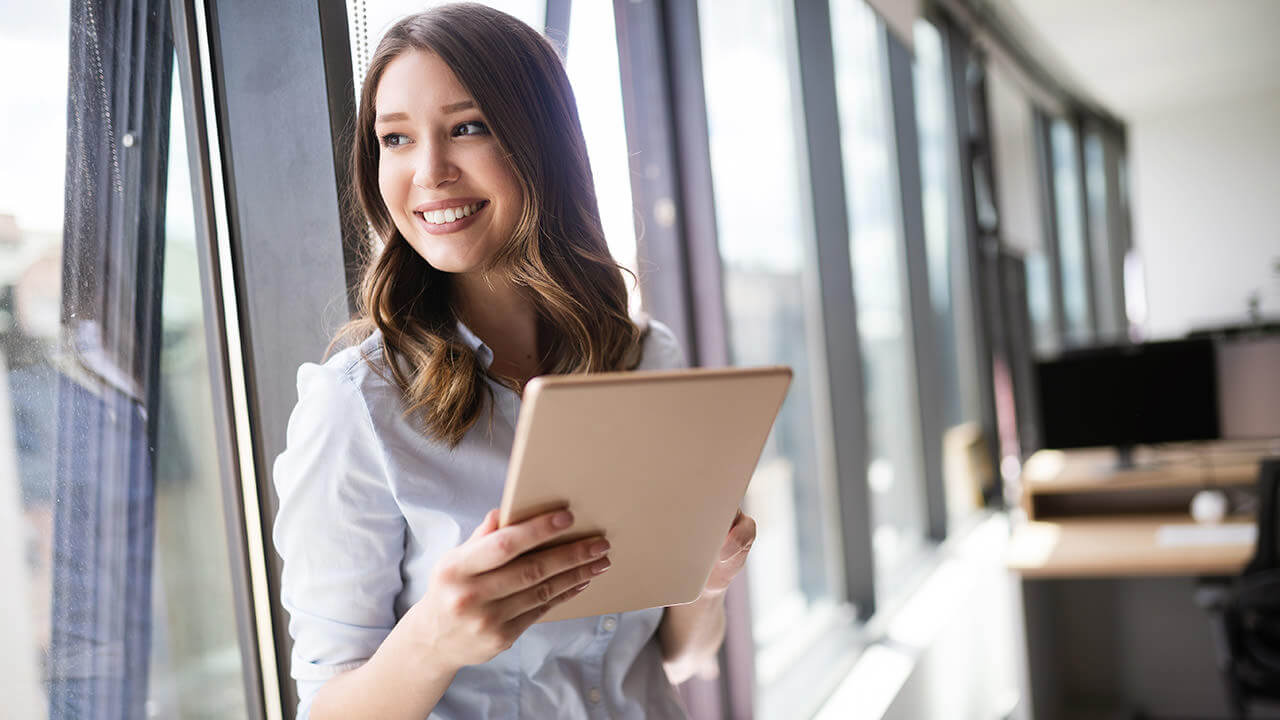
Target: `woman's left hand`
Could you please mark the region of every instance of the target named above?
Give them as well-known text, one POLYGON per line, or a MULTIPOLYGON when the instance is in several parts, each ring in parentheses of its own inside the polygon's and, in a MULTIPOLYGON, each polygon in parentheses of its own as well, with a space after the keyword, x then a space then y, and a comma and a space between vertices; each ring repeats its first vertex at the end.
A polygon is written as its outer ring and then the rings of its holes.
POLYGON ((732 580, 740 573, 745 564, 750 548, 756 537, 756 524, 754 519, 739 510, 736 515, 720 551, 719 558, 704 587, 702 597, 722 595, 727 589, 732 580))

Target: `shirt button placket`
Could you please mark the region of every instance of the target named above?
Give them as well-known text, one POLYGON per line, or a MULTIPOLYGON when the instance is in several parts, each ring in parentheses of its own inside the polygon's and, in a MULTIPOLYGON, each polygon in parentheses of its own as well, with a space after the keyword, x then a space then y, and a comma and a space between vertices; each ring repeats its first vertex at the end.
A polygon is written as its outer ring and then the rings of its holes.
MULTIPOLYGON (((589 715, 594 718, 609 718, 608 711, 603 702, 603 690, 602 657, 592 657, 593 662, 588 667, 588 677, 591 682, 585 694, 588 705, 589 715)), ((596 640, 594 644, 602 655, 611 642, 613 632, 617 626, 617 618, 611 615, 602 618, 599 622, 596 640)))

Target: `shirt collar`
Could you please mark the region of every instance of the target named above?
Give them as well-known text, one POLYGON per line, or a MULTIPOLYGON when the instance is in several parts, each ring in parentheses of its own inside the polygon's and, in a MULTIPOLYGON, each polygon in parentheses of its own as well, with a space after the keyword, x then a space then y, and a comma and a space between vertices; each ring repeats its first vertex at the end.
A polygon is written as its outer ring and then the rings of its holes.
POLYGON ((492 363, 494 358, 492 350, 472 331, 459 319, 456 322, 456 328, 460 338, 476 355, 480 361, 484 370, 488 370, 492 363))

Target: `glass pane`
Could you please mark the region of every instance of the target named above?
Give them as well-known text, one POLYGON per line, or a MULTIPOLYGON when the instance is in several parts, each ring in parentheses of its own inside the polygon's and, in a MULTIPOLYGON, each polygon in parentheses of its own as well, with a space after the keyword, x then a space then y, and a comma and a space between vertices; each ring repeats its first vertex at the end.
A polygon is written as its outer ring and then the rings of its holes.
POLYGON ((1083 199, 1080 192, 1081 182, 1076 143, 1077 137, 1075 129, 1066 121, 1054 120, 1050 129, 1054 184, 1054 199, 1057 218, 1059 255, 1061 267, 1062 288, 1065 317, 1065 340, 1068 344, 1077 345, 1088 343, 1094 338, 1090 315, 1089 269, 1086 262, 1085 231, 1083 224, 1083 199))
POLYGON ((990 63, 985 76, 990 120, 991 142, 1000 213, 999 229, 1001 242, 1014 250, 1021 251, 1025 258, 1028 306, 1034 351, 1039 354, 1053 352, 1060 344, 1059 330, 1054 317, 1053 288, 1045 241, 1045 211, 1041 198, 1042 181, 1035 116, 1031 102, 1010 70, 998 63, 990 63))
MULTIPOLYGON (((632 272, 636 273, 636 234, 622 100, 620 73, 612 4, 603 2, 576 2, 571 4, 568 55, 565 66, 573 88, 588 150, 604 232, 613 258, 632 272)), ((640 308, 639 289, 631 276, 626 276, 633 311, 640 308)))
POLYGON ((924 502, 919 453, 919 435, 913 355, 909 337, 910 319, 906 304, 904 247, 900 232, 894 138, 890 121, 887 89, 884 84, 886 59, 879 34, 879 20, 865 3, 831 0, 831 14, 838 103, 847 206, 851 232, 850 251, 864 379, 870 455, 868 478, 871 491, 874 553, 878 592, 891 592, 898 573, 924 544, 924 502))
POLYGON ((928 274, 937 357, 935 365, 941 372, 943 439, 942 457, 948 509, 955 514, 977 507, 975 493, 965 493, 963 465, 948 455, 947 447, 959 447, 964 436, 981 432, 975 335, 973 326, 967 244, 959 208, 959 178, 955 160, 955 143, 942 38, 936 27, 923 19, 914 25, 915 62, 913 69, 922 184, 922 200, 928 274))
POLYGON ((172 102, 165 226, 160 384, 161 396, 156 450, 156 513, 153 600, 154 626, 148 711, 155 717, 192 718, 242 718, 248 715, 234 609, 223 498, 215 438, 216 430, 196 242, 195 224, 181 95, 175 76, 172 102))
POLYGON ((1094 271, 1095 297, 1097 301, 1098 336, 1105 341, 1118 341, 1122 332, 1117 316, 1121 299, 1114 290, 1118 284, 1115 280, 1117 269, 1114 259, 1119 256, 1113 252, 1110 225, 1110 208, 1108 204, 1108 193, 1104 141, 1097 133, 1086 133, 1084 141, 1084 152, 1087 210, 1094 271))
MULTIPOLYGON (((59 717, 76 716, 87 707, 123 708, 122 717, 243 718, 247 715, 215 435, 187 156, 177 82, 174 78, 167 152, 167 187, 156 206, 166 208, 154 242, 133 241, 114 225, 100 233, 116 272, 74 256, 73 207, 63 208, 70 135, 115 156, 146 151, 148 138, 130 146, 119 141, 119 126, 96 126, 84 103, 117 101, 93 82, 98 75, 68 63, 68 37, 75 57, 93 37, 72 32, 66 5, 25 3, 21 21, 0 27, 0 57, 11 66, 35 68, 15 90, 0 97, 0 396, 0 581, 7 590, 0 594, 0 670, 6 678, 5 712, 21 718, 48 718, 52 692, 59 717), (64 310, 75 287, 64 275, 64 260, 90 272, 76 283, 106 289, 94 324, 64 310), (160 306, 155 338, 133 333, 131 324, 146 313, 147 293, 139 282, 150 271, 160 306), (154 380, 138 382, 135 365, 153 349, 159 366, 154 380), (77 83, 71 102, 78 132, 68 130, 68 77, 77 83)), ((138 208, 146 171, 121 161, 120 184, 97 184, 102 204, 138 208)), ((118 88, 159 81, 163 76, 121 77, 129 66, 119 51, 96 61, 116 62, 118 88)), ((137 18, 79 18, 76 25, 93 28, 137 18)))
POLYGON ((796 97, 791 71, 795 62, 785 35, 787 4, 776 0, 705 0, 698 3, 711 160, 732 360, 739 365, 785 364, 794 368, 794 380, 748 490, 744 508, 758 520, 759 535, 748 563, 757 677, 762 692, 810 646, 814 633, 805 631, 820 626, 835 599, 831 570, 834 550, 827 540, 833 528, 820 476, 815 433, 826 424, 815 421, 813 357, 817 314, 813 259, 806 249, 813 242, 798 151, 800 131, 790 102, 761 100, 796 97))

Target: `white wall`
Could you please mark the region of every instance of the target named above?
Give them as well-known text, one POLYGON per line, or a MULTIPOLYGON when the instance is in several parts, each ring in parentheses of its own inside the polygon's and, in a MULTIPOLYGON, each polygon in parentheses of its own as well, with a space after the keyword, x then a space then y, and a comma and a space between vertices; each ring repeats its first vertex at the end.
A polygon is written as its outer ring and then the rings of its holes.
POLYGON ((1280 260, 1280 96, 1272 95, 1167 110, 1127 119, 1128 130, 1134 241, 1143 259, 1147 305, 1147 338, 1180 335, 1192 327, 1245 320, 1247 295, 1260 291, 1264 316, 1280 317, 1280 279, 1274 267, 1280 260))

